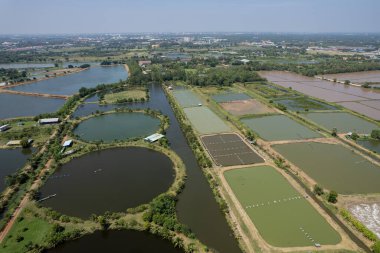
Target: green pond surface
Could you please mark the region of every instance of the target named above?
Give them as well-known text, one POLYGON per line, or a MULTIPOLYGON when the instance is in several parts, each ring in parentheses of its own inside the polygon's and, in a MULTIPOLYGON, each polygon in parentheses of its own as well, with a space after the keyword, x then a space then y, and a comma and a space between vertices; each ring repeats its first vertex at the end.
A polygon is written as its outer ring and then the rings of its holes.
POLYGON ((228 183, 241 204, 265 241, 274 246, 281 247, 314 246, 314 243, 319 243, 323 245, 330 245, 339 243, 341 239, 339 235, 312 206, 303 195, 293 188, 285 178, 272 167, 268 166, 253 167, 226 171, 224 175, 228 183), (310 240, 305 233, 307 233, 314 241, 310 240))
POLYGON ((339 145, 308 142, 310 143, 294 143, 278 145, 274 145, 273 148, 315 180, 321 186, 330 190, 334 190, 342 194, 355 194, 380 193, 380 167, 373 164, 361 156, 355 153, 351 150, 339 145))
POLYGON ((176 99, 181 106, 185 108, 186 107, 194 107, 199 105, 200 103, 201 105, 201 101, 199 98, 193 91, 184 89, 182 90, 177 90, 173 91, 173 94, 176 99))
POLYGON ((242 93, 226 92, 228 93, 222 93, 214 95, 212 97, 215 101, 219 103, 226 102, 234 101, 245 100, 251 99, 251 97, 246 94, 242 93))
POLYGON ((160 123, 159 119, 143 113, 114 113, 93 117, 88 119, 79 124, 77 128, 74 130, 74 134, 78 135, 82 139, 88 141, 94 141, 101 140, 105 142, 111 142, 115 140, 125 140, 133 138, 145 137, 155 133, 159 130, 160 123))
POLYGON ((308 98, 298 97, 300 98, 295 98, 283 99, 275 100, 275 104, 276 103, 286 106, 288 110, 293 111, 300 111, 311 110, 309 111, 316 110, 336 110, 337 108, 328 104, 312 99, 308 98))
POLYGON ((325 128, 329 130, 336 128, 339 133, 343 133, 354 132, 362 134, 366 134, 370 133, 374 129, 379 129, 380 127, 375 124, 358 117, 349 113, 343 112, 317 112, 313 113, 307 113, 303 114, 306 118, 325 128))
POLYGON ((268 116, 252 118, 245 118, 240 120, 245 124, 251 129, 256 132, 264 139, 269 141, 288 140, 304 139, 321 137, 321 135, 304 126, 293 120, 284 115, 274 115, 272 116, 268 116))
POLYGON ((187 117, 191 123, 198 132, 202 134, 206 134, 226 132, 231 132, 231 130, 229 126, 212 111, 207 107, 201 106, 203 107, 197 107, 185 108, 184 111, 187 117))
POLYGON ((380 153, 380 141, 378 140, 369 139, 367 140, 357 140, 356 143, 365 148, 371 151, 375 151, 376 153, 380 153))

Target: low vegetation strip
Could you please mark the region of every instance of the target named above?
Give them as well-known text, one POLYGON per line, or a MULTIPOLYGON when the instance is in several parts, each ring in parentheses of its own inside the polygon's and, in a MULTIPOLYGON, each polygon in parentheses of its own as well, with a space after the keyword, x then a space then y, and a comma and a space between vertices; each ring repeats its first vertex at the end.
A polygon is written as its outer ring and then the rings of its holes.
POLYGON ((226 132, 231 132, 231 130, 229 126, 213 112, 209 109, 209 108, 201 106, 203 107, 198 107, 184 108, 184 111, 187 117, 197 131, 202 134, 208 134, 226 132))
POLYGON ((273 246, 282 247, 292 247, 313 246, 318 243, 322 245, 333 245, 338 244, 341 240, 339 235, 327 222, 311 205, 302 194, 298 192, 288 183, 284 177, 273 168, 268 166, 256 166, 258 167, 245 168, 225 171, 224 175, 233 192, 263 238, 268 243, 273 246))

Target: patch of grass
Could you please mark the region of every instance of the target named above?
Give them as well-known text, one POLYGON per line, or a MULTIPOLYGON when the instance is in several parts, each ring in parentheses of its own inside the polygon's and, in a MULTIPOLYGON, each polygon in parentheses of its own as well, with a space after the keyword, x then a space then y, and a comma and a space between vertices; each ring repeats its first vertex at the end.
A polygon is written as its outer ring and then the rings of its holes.
POLYGON ((38 125, 36 121, 25 121, 19 120, 21 121, 13 121, 9 123, 4 123, 10 125, 11 129, 7 130, 6 132, 0 133, 0 146, 5 145, 8 141, 13 140, 19 140, 23 138, 30 138, 34 140, 34 144, 37 145, 43 143, 48 139, 52 132, 53 126, 46 125, 42 126, 38 125))
POLYGON ((104 100, 105 102, 110 104, 119 103, 122 101, 126 101, 131 100, 131 102, 137 100, 146 99, 147 97, 147 92, 141 89, 131 89, 133 90, 129 90, 115 93, 106 94, 104 97, 104 100))
POLYGON ((35 216, 28 212, 23 212, 18 219, 3 242, 0 246, 1 252, 6 253, 19 253, 26 252, 28 247, 30 247, 33 245, 44 245, 46 236, 51 229, 53 225, 40 218, 35 216))

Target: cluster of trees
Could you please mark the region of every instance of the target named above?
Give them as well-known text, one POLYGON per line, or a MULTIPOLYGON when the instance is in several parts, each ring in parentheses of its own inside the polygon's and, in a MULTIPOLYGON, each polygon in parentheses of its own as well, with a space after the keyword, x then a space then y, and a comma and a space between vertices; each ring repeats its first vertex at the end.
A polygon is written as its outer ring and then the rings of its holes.
MULTIPOLYGON (((338 193, 335 191, 331 190, 327 195, 327 201, 331 203, 337 203, 338 199, 338 193)), ((321 196, 325 194, 324 190, 321 186, 317 185, 315 185, 313 191, 315 195, 321 196)))
POLYGON ((113 61, 109 60, 105 60, 101 62, 100 65, 103 66, 108 66, 118 64, 122 64, 122 61, 112 60, 113 61))
POLYGON ((17 82, 21 82, 29 80, 27 71, 23 70, 24 71, 20 71, 16 69, 8 69, 0 68, 0 80, 3 82, 8 82, 12 83, 17 82))
POLYGON ((375 60, 366 60, 364 59, 359 61, 355 58, 346 60, 343 60, 341 56, 336 58, 334 58, 323 60, 314 64, 308 64, 288 63, 284 64, 276 62, 264 61, 252 61, 247 64, 255 70, 285 70, 295 72, 307 76, 313 76, 318 75, 339 73, 354 72, 376 70, 380 70, 380 62, 375 60))
POLYGON ((376 129, 374 130, 372 130, 371 135, 372 138, 374 139, 378 139, 379 141, 380 137, 380 130, 376 129))
POLYGON ((197 70, 186 71, 186 68, 178 64, 174 64, 169 67, 160 67, 156 66, 152 68, 152 71, 150 75, 151 81, 159 82, 172 81, 183 81, 189 84, 199 86, 215 85, 222 86, 230 86, 234 83, 239 82, 245 83, 246 82, 262 81, 265 79, 262 78, 254 71, 248 66, 236 66, 225 68, 195 69, 197 70))
POLYGON ((182 233, 191 238, 195 237, 194 235, 188 227, 178 222, 176 215, 176 205, 177 199, 175 196, 168 194, 162 194, 154 199, 150 204, 148 210, 144 213, 143 217, 144 221, 156 224, 174 232, 182 233))

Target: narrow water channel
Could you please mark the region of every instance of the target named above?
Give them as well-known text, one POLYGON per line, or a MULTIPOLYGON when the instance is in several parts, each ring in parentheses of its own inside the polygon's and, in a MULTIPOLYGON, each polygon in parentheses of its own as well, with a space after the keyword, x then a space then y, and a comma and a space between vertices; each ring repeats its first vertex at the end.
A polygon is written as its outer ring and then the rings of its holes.
MULTIPOLYGON (((186 187, 179 197, 179 201, 177 205, 177 213, 180 221, 189 226, 199 239, 209 247, 221 252, 232 253, 241 251, 231 229, 228 225, 226 220, 214 198, 212 191, 201 169, 198 165, 194 155, 187 142, 181 130, 178 122, 161 86, 157 84, 149 86, 150 92, 150 98, 149 102, 143 103, 125 104, 124 106, 132 108, 149 108, 159 110, 170 118, 170 126, 167 131, 167 137, 170 143, 171 148, 179 155, 185 164, 187 169, 187 176, 186 187)), ((86 104, 79 108, 72 117, 88 115, 96 111, 108 111, 118 107, 123 107, 120 105, 116 106, 114 105, 100 106, 96 104, 86 104)))

